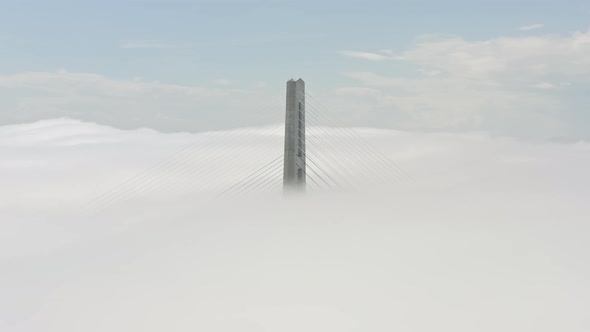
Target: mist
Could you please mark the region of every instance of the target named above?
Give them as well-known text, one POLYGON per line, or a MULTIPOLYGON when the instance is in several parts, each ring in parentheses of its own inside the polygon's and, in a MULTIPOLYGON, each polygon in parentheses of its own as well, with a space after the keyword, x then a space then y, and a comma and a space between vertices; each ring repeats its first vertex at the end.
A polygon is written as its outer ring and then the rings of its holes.
POLYGON ((27 124, 0 127, 0 181, 0 330, 21 332, 82 331, 418 331, 587 331, 590 324, 585 308, 590 307, 588 217, 590 146, 587 142, 567 143, 528 141, 479 133, 425 133, 356 128, 359 134, 411 176, 412 181, 370 182, 351 178, 352 187, 314 190, 297 197, 282 196, 280 186, 264 192, 216 197, 219 193, 259 166, 264 153, 280 152, 282 136, 274 128, 246 138, 242 131, 164 134, 150 129, 123 130, 67 119, 56 119, 27 124), (134 190, 97 205, 95 198, 189 144, 202 140, 208 148, 199 150, 198 158, 178 161, 191 172, 165 170, 156 174, 158 186, 136 186, 134 190), (212 142, 222 135, 233 139, 221 149, 212 142))

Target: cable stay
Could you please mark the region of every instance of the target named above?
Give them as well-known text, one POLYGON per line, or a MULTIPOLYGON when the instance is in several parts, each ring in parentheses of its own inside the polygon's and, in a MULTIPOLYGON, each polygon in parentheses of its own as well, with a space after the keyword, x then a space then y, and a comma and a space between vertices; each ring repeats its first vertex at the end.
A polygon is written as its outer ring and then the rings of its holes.
POLYGON ((415 182, 415 180, 402 168, 381 152, 375 148, 361 135, 357 133, 354 129, 343 126, 341 122, 337 120, 337 118, 333 116, 329 110, 318 102, 314 97, 307 93, 305 94, 315 105, 323 110, 323 112, 319 112, 313 105, 307 103, 307 107, 318 112, 316 113, 310 112, 310 114, 318 119, 322 119, 328 123, 336 124, 334 127, 335 130, 342 134, 342 136, 354 145, 361 145, 365 148, 364 150, 376 158, 382 166, 386 166, 405 181, 415 182), (352 135, 356 139, 350 139, 352 135))

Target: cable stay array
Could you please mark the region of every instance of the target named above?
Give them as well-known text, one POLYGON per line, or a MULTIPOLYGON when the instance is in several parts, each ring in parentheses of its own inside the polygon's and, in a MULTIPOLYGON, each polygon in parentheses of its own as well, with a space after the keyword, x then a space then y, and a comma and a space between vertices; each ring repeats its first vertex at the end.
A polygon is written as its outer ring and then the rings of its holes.
POLYGON ((231 196, 240 193, 246 193, 257 188, 262 184, 268 182, 268 179, 272 179, 271 183, 275 182, 277 177, 282 180, 283 159, 284 155, 281 155, 248 176, 242 180, 217 195, 217 197, 226 196, 231 196))
MULTIPOLYGON (((299 148, 300 153, 304 156, 306 167, 306 181, 307 191, 331 191, 340 190, 356 191, 377 184, 386 184, 393 185, 414 182, 413 178, 390 158, 372 146, 368 140, 352 128, 348 128, 338 121, 336 116, 310 95, 305 93, 306 101, 305 110, 300 108, 299 112, 306 112, 299 117, 299 128, 305 128, 305 132, 299 129, 299 142, 306 150, 299 148)), ((258 183, 265 181, 276 183, 280 189, 281 183, 282 156, 261 167, 242 180, 222 192, 218 197, 236 196, 249 193, 248 188, 266 188, 258 183)))
POLYGON ((245 176, 259 167, 260 161, 268 160, 269 156, 275 158, 282 150, 282 133, 284 129, 281 123, 283 115, 275 110, 283 108, 278 100, 274 100, 259 110, 261 117, 250 119, 251 123, 263 120, 274 124, 261 127, 250 127, 227 131, 202 133, 182 148, 156 164, 135 175, 97 196, 84 205, 84 209, 96 213, 103 211, 123 203, 148 197, 154 197, 158 199, 169 199, 173 197, 188 196, 198 192, 219 192, 225 187, 225 183, 234 183, 240 181, 245 176), (274 113, 274 117, 267 116, 274 113), (272 140, 272 145, 267 141, 272 140))
POLYGON ((370 181, 367 183, 381 183, 385 181, 389 183, 406 183, 415 181, 409 174, 387 156, 378 150, 364 137, 352 128, 345 126, 332 111, 321 105, 310 93, 305 93, 307 126, 312 128, 307 131, 307 141, 315 141, 327 147, 332 154, 337 156, 336 161, 350 172, 356 172, 357 177, 364 177, 364 181, 370 181))
MULTIPOLYGON (((153 166, 126 180, 88 202, 85 207, 94 211, 101 211, 121 203, 144 198, 169 199, 203 193, 215 198, 240 196, 266 192, 281 192, 283 184, 285 127, 282 123, 284 112, 276 112, 284 107, 276 101, 259 110, 260 115, 276 114, 272 125, 198 134, 193 141, 153 166)), ((357 190, 376 184, 397 184, 414 182, 413 178, 386 155, 378 150, 360 133, 343 125, 336 115, 318 102, 312 95, 306 93, 301 95, 306 99, 305 108, 300 108, 299 124, 299 128, 300 154, 304 157, 306 190, 312 192, 342 190, 357 190)))

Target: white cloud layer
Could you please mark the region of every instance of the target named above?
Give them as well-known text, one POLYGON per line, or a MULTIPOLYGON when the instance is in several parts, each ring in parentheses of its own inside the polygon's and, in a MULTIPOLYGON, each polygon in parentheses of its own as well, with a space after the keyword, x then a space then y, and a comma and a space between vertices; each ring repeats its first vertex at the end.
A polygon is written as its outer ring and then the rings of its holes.
POLYGON ((413 175, 415 183, 390 187, 363 187, 356 193, 316 193, 303 200, 285 200, 271 193, 247 198, 204 200, 219 189, 204 193, 205 188, 224 188, 265 160, 259 156, 281 151, 281 132, 257 131, 257 135, 246 135, 247 131, 199 134, 162 134, 152 130, 125 131, 73 120, 60 119, 0 128, 0 228, 0 328, 13 332, 144 331, 181 330, 204 331, 356 331, 360 330, 465 331, 586 331, 590 327, 586 312, 590 304, 588 232, 590 145, 586 143, 537 143, 478 134, 423 133, 366 129, 357 132, 413 175), (153 193, 140 187, 144 194, 95 214, 82 204, 97 192, 102 192, 194 141, 204 143, 190 158, 177 161, 191 171, 179 178, 178 168, 166 170, 166 185, 153 193), (239 168, 220 167, 238 161, 239 168), (206 176, 210 187, 198 181, 206 176))
POLYGON ((544 24, 533 24, 531 25, 523 26, 519 28, 519 30, 524 31, 528 31, 540 29, 544 27, 544 24))
MULTIPOLYGON (((520 137, 565 140, 589 139, 589 117, 585 107, 590 101, 586 92, 590 83, 590 31, 583 31, 565 35, 551 35, 507 37, 472 42, 459 37, 432 37, 420 39, 414 47, 398 53, 386 49, 376 52, 342 52, 347 56, 374 61, 376 66, 388 66, 381 72, 359 70, 345 73, 351 80, 330 92, 315 90, 313 81, 308 91, 335 113, 338 120, 347 125, 413 130, 466 132, 479 131, 520 137), (406 74, 390 74, 394 66, 406 74)), ((75 118, 121 128, 152 128, 162 131, 204 131, 281 122, 284 113, 283 88, 277 85, 276 95, 262 84, 243 88, 224 79, 217 80, 208 87, 170 84, 139 79, 121 80, 90 73, 75 73, 63 70, 54 72, 34 72, 0 75, 0 124, 23 123, 59 117, 75 118)))
POLYGON ((388 50, 383 50, 383 54, 368 52, 349 51, 345 51, 339 52, 343 55, 348 57, 362 59, 372 61, 377 61, 392 60, 396 59, 394 58, 390 55, 392 51, 388 50))
POLYGON ((406 60, 421 66, 438 69, 450 74, 468 78, 491 78, 502 77, 506 79, 525 80, 534 77, 543 77, 552 76, 588 78, 590 74, 590 30, 581 32, 576 32, 566 36, 552 35, 498 38, 484 41, 469 41, 458 37, 427 40, 418 43, 414 48, 404 52, 401 56, 406 60))
POLYGON ((127 80, 112 79, 101 75, 86 73, 75 73, 64 70, 54 72, 32 72, 0 76, 1 101, 0 124, 8 124, 23 123, 59 117, 74 118, 124 128, 136 128, 145 127, 168 131, 199 131, 234 127, 278 121, 282 116, 283 105, 273 98, 255 88, 249 89, 230 88, 226 86, 212 87, 190 86, 164 83, 139 79, 127 80))
MULTIPOLYGON (((334 91, 322 91, 313 88, 315 82, 309 82, 309 92, 335 113, 340 121, 349 126, 364 126, 406 130, 482 131, 500 135, 564 140, 590 139, 589 118, 586 108, 590 100, 585 92, 590 86, 590 31, 581 31, 565 35, 551 35, 504 37, 472 42, 460 37, 423 37, 411 48, 397 53, 387 49, 376 52, 346 51, 342 55, 374 62, 373 66, 384 66, 382 71, 366 70, 346 71, 349 82, 344 82, 334 91)), ((282 85, 277 85, 276 94, 263 85, 253 85, 245 89, 224 79, 211 82, 211 86, 190 86, 147 81, 142 79, 122 80, 95 74, 69 72, 62 70, 55 72, 35 72, 0 75, 0 124, 23 123, 59 117, 75 118, 122 128, 148 127, 163 131, 204 131, 281 122, 284 111, 284 91, 282 85)))
MULTIPOLYGON (((389 77, 371 72, 353 72, 346 75, 358 81, 357 86, 350 86, 340 91, 365 91, 372 90, 362 101, 375 117, 372 124, 395 123, 398 128, 408 128, 458 130, 481 130, 513 135, 552 138, 587 138, 586 113, 587 98, 582 97, 582 90, 587 89, 590 82, 590 30, 564 36, 556 35, 506 37, 480 41, 469 41, 459 37, 423 38, 411 49, 387 57, 415 67, 416 75, 389 77)), ((343 104, 359 105, 359 97, 338 96, 347 99, 343 104)), ((385 56, 372 58, 366 55, 368 60, 383 60, 385 56)), ((356 57, 363 58, 361 51, 356 57)))

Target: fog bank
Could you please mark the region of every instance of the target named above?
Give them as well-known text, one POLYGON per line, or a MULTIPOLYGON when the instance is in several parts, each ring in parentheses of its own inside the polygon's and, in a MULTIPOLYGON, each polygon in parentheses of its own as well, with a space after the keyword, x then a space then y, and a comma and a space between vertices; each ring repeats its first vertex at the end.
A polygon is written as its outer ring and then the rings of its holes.
MULTIPOLYGON (((588 331, 590 324, 586 310, 590 305, 590 250, 587 239, 590 210, 587 206, 590 158, 590 145, 584 142, 563 144, 525 141, 479 134, 417 133, 358 129, 359 133, 411 175, 411 183, 373 184, 346 190, 318 191, 299 198, 285 198, 276 191, 243 196, 213 198, 245 171, 219 167, 238 157, 244 167, 256 167, 245 151, 281 148, 281 135, 269 134, 243 139, 239 145, 228 147, 215 162, 220 174, 204 186, 198 174, 209 169, 194 169, 193 184, 170 174, 172 189, 147 191, 96 210, 84 204, 189 143, 222 134, 163 134, 150 130, 124 131, 71 120, 63 119, 24 125, 0 127, 0 179, 4 185, 0 189, 0 329, 15 332, 134 331, 433 331, 588 331)), ((199 158, 212 158, 220 153, 212 145, 199 158)))

